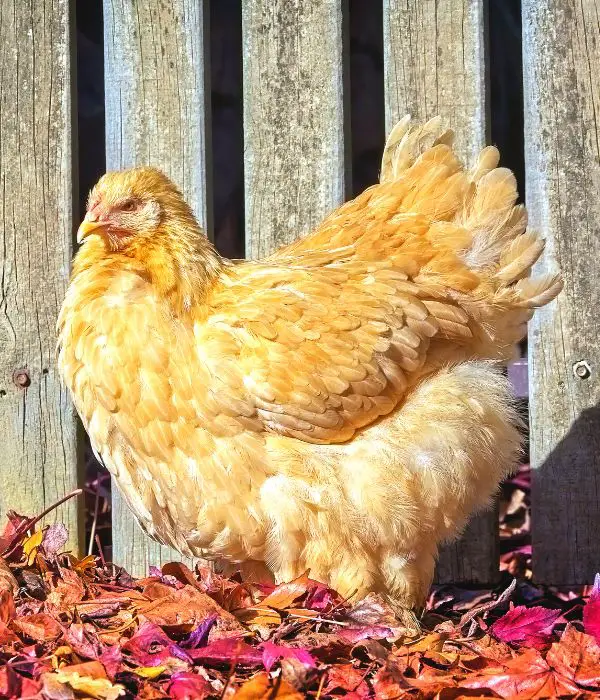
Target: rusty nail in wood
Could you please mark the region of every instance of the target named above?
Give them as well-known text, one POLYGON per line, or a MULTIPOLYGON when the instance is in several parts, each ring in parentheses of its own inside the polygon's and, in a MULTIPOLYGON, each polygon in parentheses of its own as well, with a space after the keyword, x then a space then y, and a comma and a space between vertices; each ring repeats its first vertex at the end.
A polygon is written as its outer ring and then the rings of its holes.
POLYGON ((16 385, 21 388, 27 388, 31 383, 31 379, 28 371, 24 369, 16 370, 13 374, 13 380, 16 385))
POLYGON ((586 379, 590 377, 591 373, 591 369, 589 364, 586 360, 582 360, 577 362, 573 366, 573 372, 576 377, 580 379, 586 379))

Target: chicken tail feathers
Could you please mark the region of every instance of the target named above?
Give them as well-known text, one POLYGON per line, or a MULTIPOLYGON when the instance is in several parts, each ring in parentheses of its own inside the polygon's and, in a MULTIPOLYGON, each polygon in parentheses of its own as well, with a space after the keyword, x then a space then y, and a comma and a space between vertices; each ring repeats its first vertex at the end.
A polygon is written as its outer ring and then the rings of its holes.
POLYGON ((464 303, 470 314, 481 319, 497 341, 513 342, 523 335, 533 309, 544 305, 556 297, 563 287, 560 274, 547 274, 530 278, 531 269, 544 250, 544 240, 534 232, 527 230, 527 213, 525 207, 517 202, 517 181, 510 170, 498 166, 500 155, 494 146, 483 147, 471 169, 466 170, 453 150, 453 132, 444 128, 440 118, 436 117, 421 125, 412 125, 408 116, 397 123, 388 137, 383 154, 380 178, 382 184, 402 181, 406 192, 405 201, 411 199, 411 210, 425 214, 430 218, 429 237, 433 247, 461 260, 478 282, 470 290, 453 283, 452 275, 443 276, 443 270, 429 266, 430 280, 468 293, 464 303))

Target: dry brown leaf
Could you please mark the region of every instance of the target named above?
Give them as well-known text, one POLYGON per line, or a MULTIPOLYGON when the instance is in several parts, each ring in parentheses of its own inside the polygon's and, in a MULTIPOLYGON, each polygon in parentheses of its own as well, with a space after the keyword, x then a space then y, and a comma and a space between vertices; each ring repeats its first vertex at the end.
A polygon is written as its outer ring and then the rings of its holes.
POLYGON ((0 593, 7 591, 13 594, 17 593, 19 587, 16 579, 6 561, 0 556, 0 593))

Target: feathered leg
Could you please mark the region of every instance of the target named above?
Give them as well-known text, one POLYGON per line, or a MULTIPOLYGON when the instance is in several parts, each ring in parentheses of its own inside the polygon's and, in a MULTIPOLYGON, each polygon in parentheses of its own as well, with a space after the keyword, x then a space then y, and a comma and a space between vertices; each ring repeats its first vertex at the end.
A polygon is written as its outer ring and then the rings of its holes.
POLYGON ((389 548, 382 558, 383 593, 402 607, 413 608, 423 605, 431 583, 439 544, 459 535, 471 514, 486 506, 502 478, 515 469, 521 452, 522 438, 518 428, 520 422, 508 382, 491 364, 473 362, 462 364, 426 379, 415 390, 389 426, 388 447, 401 446, 391 454, 405 454, 402 463, 389 464, 389 468, 401 472, 404 479, 407 471, 417 479, 412 488, 419 494, 414 503, 419 532, 406 538, 405 543, 400 536, 396 547, 389 548))

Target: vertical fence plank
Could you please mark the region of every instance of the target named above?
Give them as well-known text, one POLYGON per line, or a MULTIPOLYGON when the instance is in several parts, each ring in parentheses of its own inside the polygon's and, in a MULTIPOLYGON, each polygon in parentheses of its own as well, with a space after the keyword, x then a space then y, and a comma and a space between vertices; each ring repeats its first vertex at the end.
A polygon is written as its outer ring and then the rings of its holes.
MULTIPOLYGON (((488 128, 486 86, 486 57, 485 36, 486 0, 384 0, 384 36, 386 123, 388 131, 398 119, 408 113, 418 120, 425 120, 439 114, 456 133, 456 141, 460 156, 469 162, 485 144, 488 128)), ((473 581, 483 583, 493 582, 498 577, 498 535, 497 514, 494 510, 474 517, 460 541, 443 549, 435 575, 439 582, 473 581)))
MULTIPOLYGON (((0 9, 0 190, 0 262, 2 282, 0 322, 0 433, 3 448, 0 463, 0 520, 11 508, 23 513, 36 514, 79 485, 75 415, 65 389, 60 386, 55 359, 55 323, 68 280, 73 238, 73 217, 72 48, 72 10, 70 0, 3 0, 0 9), (14 371, 23 369, 23 389, 14 383, 14 371)), ((82 504, 72 500, 50 517, 65 522, 70 529, 71 545, 78 549, 82 532, 82 504)))
MULTIPOLYGON (((210 194, 207 173, 209 130, 206 52, 208 12, 205 0, 104 0, 105 47, 106 143, 107 169, 117 169, 144 164, 160 167, 179 185, 201 223, 210 233, 210 194)), ((115 488, 113 492, 113 559, 133 574, 146 574, 149 563, 158 566, 163 562, 182 558, 179 554, 150 540, 141 531, 115 488)))
POLYGON ((566 287, 555 303, 537 313, 531 326, 529 339, 531 424, 533 573, 537 581, 561 585, 590 583, 598 570, 600 555, 598 528, 600 521, 600 352, 597 307, 600 273, 600 127, 600 83, 597 76, 600 63, 600 31, 598 20, 600 8, 595 0, 523 0, 526 171, 528 208, 532 227, 542 232, 547 241, 546 253, 537 270, 561 268, 566 287))
POLYGON ((488 132, 486 81, 486 63, 487 59, 485 42, 486 0, 384 0, 384 44, 386 111, 386 127, 388 131, 398 119, 408 113, 418 120, 429 119, 439 114, 456 133, 456 143, 461 157, 471 160, 486 143, 488 132))
POLYGON ((344 200, 346 184, 344 100, 344 69, 343 38, 345 26, 345 3, 338 0, 243 0, 245 176, 246 216, 246 251, 248 257, 262 257, 277 247, 307 232, 344 200))

